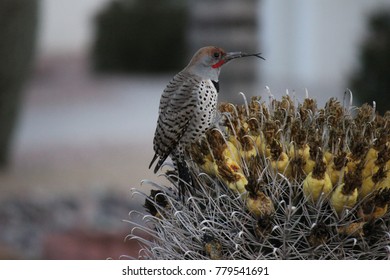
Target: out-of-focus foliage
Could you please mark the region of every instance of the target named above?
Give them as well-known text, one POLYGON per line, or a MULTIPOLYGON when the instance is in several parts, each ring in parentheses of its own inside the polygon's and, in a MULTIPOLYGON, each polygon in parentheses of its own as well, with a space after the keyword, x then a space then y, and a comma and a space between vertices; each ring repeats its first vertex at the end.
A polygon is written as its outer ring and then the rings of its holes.
POLYGON ((96 36, 92 52, 93 62, 95 70, 102 72, 133 72, 137 71, 144 72, 157 72, 175 70, 183 66, 184 60, 186 53, 185 42, 186 16, 186 1, 170 0, 161 1, 159 0, 116 0, 110 2, 97 16, 95 22, 96 36))
POLYGON ((0 129, 0 167, 5 166, 8 161, 11 139, 18 112, 20 95, 24 83, 30 71, 31 63, 34 52, 38 14, 38 0, 2 0, 0 3, 0 129))
POLYGON ((351 88, 357 98, 361 103, 366 102, 371 103, 375 101, 377 106, 377 110, 383 113, 390 108, 390 103, 389 99, 390 87, 389 71, 390 67, 390 9, 386 10, 382 10, 372 15, 369 19, 369 34, 363 43, 360 52, 361 67, 352 77, 350 81, 351 88))

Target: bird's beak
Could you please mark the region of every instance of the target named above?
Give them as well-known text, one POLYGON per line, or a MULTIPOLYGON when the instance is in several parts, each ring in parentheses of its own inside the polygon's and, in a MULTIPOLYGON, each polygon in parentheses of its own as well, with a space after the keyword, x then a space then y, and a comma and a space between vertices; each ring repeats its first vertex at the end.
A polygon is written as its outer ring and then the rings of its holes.
POLYGON ((218 68, 230 61, 234 59, 239 58, 253 56, 257 57, 264 60, 266 59, 261 56, 261 53, 247 54, 248 53, 238 52, 229 52, 225 54, 220 61, 213 65, 211 66, 214 68, 218 68))
POLYGON ((231 60, 238 58, 253 56, 257 57, 264 60, 266 59, 261 56, 261 53, 247 54, 248 53, 238 52, 229 52, 225 54, 224 59, 225 63, 231 60))

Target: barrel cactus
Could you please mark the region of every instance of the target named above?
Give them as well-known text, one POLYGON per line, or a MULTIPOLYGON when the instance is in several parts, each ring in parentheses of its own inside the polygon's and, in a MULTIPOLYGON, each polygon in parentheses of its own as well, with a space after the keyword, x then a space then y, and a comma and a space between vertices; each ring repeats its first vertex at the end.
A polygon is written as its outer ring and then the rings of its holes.
POLYGON ((152 183, 154 189, 148 194, 141 188, 133 189, 133 194, 144 196, 147 214, 132 210, 129 221, 133 226, 128 238, 137 239, 141 246, 139 258, 155 259, 390 259, 390 216, 388 208, 390 201, 390 111, 380 116, 375 110, 375 106, 352 107, 351 102, 340 102, 332 97, 322 109, 318 107, 315 100, 308 97, 301 103, 287 95, 278 100, 272 98, 266 103, 256 96, 243 105, 224 103, 219 106, 219 124, 208 131, 206 137, 187 150, 188 165, 192 175, 192 182, 187 182, 189 191, 179 194, 176 170, 169 170, 163 175, 169 180, 167 185, 152 183))

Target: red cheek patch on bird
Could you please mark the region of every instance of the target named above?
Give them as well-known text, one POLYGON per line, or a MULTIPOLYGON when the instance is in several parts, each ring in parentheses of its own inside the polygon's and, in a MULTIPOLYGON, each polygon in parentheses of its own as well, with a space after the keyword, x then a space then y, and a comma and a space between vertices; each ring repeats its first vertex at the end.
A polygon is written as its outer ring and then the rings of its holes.
POLYGON ((220 61, 212 65, 212 68, 218 68, 222 66, 225 62, 224 60, 220 60, 220 61))

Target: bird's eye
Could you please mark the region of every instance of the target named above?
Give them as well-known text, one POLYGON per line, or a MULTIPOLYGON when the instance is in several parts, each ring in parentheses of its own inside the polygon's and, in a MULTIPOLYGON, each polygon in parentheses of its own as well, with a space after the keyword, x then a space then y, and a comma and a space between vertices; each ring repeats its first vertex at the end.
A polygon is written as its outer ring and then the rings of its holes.
POLYGON ((220 53, 218 52, 214 52, 213 55, 214 58, 219 58, 220 57, 220 53))

